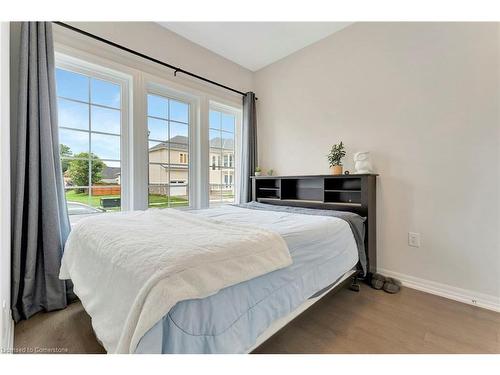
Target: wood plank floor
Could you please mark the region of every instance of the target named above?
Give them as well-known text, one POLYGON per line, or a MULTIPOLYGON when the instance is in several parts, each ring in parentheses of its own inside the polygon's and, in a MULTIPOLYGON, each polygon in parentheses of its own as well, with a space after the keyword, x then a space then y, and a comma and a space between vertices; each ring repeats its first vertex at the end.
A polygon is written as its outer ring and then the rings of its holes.
MULTIPOLYGON (((362 285, 361 293, 357 293, 344 289, 333 295, 323 299, 255 351, 257 353, 500 353, 500 313, 490 311, 406 288, 396 295, 391 295, 362 285)), ((26 348, 61 348, 64 353, 104 353, 103 349, 96 340, 90 325, 90 319, 83 309, 80 303, 75 303, 64 310, 39 314, 28 321, 19 322, 15 329, 15 347, 19 349, 26 348)))

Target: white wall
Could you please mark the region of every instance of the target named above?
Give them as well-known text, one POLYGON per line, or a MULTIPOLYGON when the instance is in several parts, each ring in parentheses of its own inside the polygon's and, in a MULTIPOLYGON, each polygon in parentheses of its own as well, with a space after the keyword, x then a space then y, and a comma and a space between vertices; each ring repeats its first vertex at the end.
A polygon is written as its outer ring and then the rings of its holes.
POLYGON ((273 168, 281 175, 329 173, 326 156, 332 143, 345 141, 348 151, 344 167, 353 170, 352 153, 362 150, 370 150, 378 173, 378 268, 445 288, 500 306, 499 191, 500 187, 499 150, 499 40, 498 25, 494 23, 357 23, 255 73, 255 91, 258 96, 258 134, 260 165, 264 168, 273 168), (417 249, 406 246, 408 231, 421 232, 423 245, 417 249))
MULTIPOLYGON (((0 349, 8 349, 12 347, 13 324, 10 311, 10 184, 1 182, 0 187, 0 349)), ((10 174, 10 143, 9 108, 9 26, 7 22, 1 22, 0 25, 0 181, 8 181, 10 174)))

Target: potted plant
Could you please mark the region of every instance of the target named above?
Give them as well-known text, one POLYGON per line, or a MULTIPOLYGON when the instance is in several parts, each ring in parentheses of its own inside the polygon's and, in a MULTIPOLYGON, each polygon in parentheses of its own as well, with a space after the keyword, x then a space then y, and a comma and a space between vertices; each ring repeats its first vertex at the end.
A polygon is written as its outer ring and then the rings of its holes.
POLYGON ((342 158, 344 158, 346 154, 342 140, 339 144, 334 144, 331 149, 329 154, 327 155, 330 167, 331 174, 336 175, 341 175, 343 172, 342 162, 342 158))
POLYGON ((255 171, 254 175, 257 176, 261 176, 262 170, 260 167, 256 167, 255 170, 255 171))

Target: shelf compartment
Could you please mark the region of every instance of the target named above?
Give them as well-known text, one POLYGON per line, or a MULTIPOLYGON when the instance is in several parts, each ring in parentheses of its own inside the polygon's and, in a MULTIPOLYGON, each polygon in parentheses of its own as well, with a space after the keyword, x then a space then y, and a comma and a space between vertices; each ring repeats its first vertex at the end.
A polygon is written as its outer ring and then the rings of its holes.
POLYGON ((257 198, 270 198, 279 199, 281 195, 280 190, 281 181, 278 179, 274 179, 262 179, 256 180, 256 192, 257 198))
POLYGON ((324 183, 324 190, 338 190, 345 191, 343 190, 356 191, 361 191, 361 177, 353 177, 351 178, 347 178, 343 179, 337 178, 325 178, 324 183))
POLYGON ((324 198, 324 202, 327 203, 350 204, 354 204, 359 205, 361 204, 361 195, 359 191, 350 191, 333 189, 336 191, 329 190, 327 191, 325 190, 324 198))
POLYGON ((323 201, 324 192, 323 179, 319 178, 312 178, 310 179, 283 179, 281 183, 281 198, 284 200, 299 200, 321 202, 323 201))
POLYGON ((343 192, 350 193, 361 193, 361 190, 357 190, 339 189, 325 189, 325 192, 328 193, 339 193, 343 192))

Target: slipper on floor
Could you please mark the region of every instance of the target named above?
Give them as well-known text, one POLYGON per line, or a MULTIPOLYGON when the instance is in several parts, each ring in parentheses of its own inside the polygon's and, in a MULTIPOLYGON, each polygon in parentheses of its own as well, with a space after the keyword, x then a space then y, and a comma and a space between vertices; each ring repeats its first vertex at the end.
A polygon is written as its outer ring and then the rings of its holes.
POLYGON ((397 293, 399 292, 401 287, 401 283, 397 280, 388 277, 388 278, 385 279, 385 282, 383 286, 383 290, 388 293, 393 294, 397 293))
POLYGON ((383 275, 376 273, 372 275, 371 281, 371 285, 374 289, 379 290, 383 288, 385 283, 386 279, 383 275))

